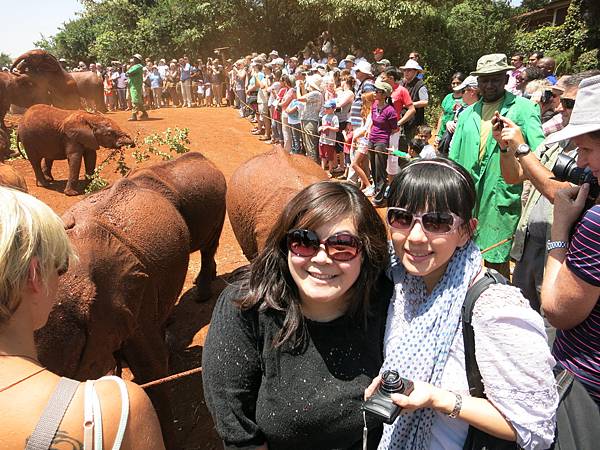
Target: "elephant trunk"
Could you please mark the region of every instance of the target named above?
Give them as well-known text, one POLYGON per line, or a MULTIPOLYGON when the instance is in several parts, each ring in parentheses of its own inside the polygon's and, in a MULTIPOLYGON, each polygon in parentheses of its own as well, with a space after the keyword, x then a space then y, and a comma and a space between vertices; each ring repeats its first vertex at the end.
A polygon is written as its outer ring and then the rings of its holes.
POLYGON ((129 135, 125 134, 118 136, 116 143, 116 148, 120 149, 120 148, 128 146, 133 147, 137 146, 136 145, 134 141, 129 135))

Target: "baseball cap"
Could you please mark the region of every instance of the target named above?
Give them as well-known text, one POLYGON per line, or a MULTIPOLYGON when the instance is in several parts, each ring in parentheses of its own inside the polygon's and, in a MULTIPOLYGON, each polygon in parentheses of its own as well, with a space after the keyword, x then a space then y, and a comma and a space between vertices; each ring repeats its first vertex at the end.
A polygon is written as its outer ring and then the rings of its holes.
POLYGON ((331 108, 335 109, 337 104, 335 100, 332 99, 327 101, 324 104, 324 108, 331 108))
POLYGON ((466 77, 460 85, 453 87, 453 90, 456 92, 460 91, 468 87, 475 88, 479 87, 478 86, 478 80, 477 76, 469 75, 470 76, 466 77))

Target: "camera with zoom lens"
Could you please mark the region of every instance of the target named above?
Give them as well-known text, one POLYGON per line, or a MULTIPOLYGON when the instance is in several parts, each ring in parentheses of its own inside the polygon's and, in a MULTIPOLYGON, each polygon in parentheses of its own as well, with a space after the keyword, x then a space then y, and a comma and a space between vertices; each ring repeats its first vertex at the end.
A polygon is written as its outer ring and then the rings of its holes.
POLYGON ((594 177, 590 169, 586 168, 585 169, 577 167, 576 160, 563 153, 560 153, 552 170, 555 177, 558 181, 566 181, 576 185, 582 185, 585 183, 589 183, 590 187, 586 204, 586 209, 594 204, 600 192, 600 187, 598 183, 598 179, 594 177))
POLYGON ((401 377, 397 371, 393 370, 387 370, 382 374, 381 383, 376 393, 364 402, 362 409, 365 411, 382 419, 384 423, 391 424, 395 421, 402 409, 392 401, 390 394, 397 393, 409 396, 413 390, 414 386, 413 382, 401 377))

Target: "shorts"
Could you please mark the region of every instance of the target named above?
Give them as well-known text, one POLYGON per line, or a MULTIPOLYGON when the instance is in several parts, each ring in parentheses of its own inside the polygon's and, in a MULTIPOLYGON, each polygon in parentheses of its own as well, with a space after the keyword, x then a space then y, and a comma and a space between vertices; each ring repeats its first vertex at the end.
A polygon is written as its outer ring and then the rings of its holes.
POLYGON ((257 112, 262 115, 267 116, 268 116, 269 112, 269 109, 268 104, 264 103, 258 103, 258 107, 257 112))
POLYGON ((335 145, 331 145, 320 143, 319 144, 319 155, 322 160, 331 161, 335 160, 334 159, 335 153, 335 145))
POLYGON ((361 154, 363 155, 367 155, 368 153, 368 143, 366 139, 362 138, 358 141, 357 145, 356 152, 361 154))

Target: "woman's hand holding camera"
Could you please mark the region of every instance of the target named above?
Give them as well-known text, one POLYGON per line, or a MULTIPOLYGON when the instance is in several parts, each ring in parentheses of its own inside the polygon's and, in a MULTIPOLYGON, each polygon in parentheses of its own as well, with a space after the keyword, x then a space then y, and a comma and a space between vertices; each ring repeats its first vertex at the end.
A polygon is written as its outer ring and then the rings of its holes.
MULTIPOLYGON (((449 391, 435 387, 429 383, 413 380, 414 387, 409 396, 396 393, 391 394, 391 399, 393 403, 406 410, 412 411, 424 408, 432 408, 445 414, 449 414, 453 411, 456 400, 456 395, 449 391)), ((372 396, 377 390, 381 382, 381 376, 377 376, 367 388, 364 396, 365 400, 372 396)))

